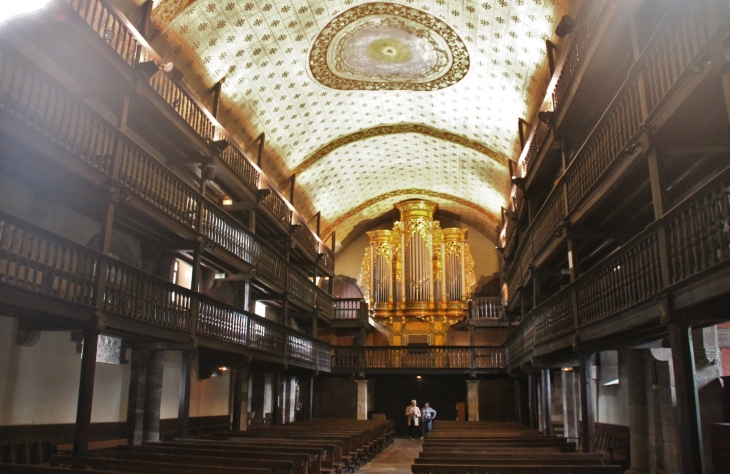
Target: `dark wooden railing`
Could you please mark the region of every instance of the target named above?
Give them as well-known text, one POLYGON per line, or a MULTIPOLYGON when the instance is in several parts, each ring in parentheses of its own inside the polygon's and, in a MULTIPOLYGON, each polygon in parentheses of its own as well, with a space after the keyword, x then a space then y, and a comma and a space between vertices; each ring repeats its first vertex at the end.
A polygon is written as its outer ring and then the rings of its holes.
MULTIPOLYGON (((676 0, 632 69, 625 82, 607 110, 579 150, 545 203, 536 214, 520 243, 514 262, 508 272, 508 284, 512 290, 521 285, 533 259, 555 235, 561 223, 571 215, 606 176, 625 157, 631 154, 634 146, 648 129, 643 126, 662 110, 665 101, 675 87, 691 75, 691 66, 701 60, 705 51, 721 38, 724 26, 717 24, 705 12, 713 0, 691 2, 676 0), (646 91, 642 100, 641 89, 646 91)), ((591 17, 598 15, 611 0, 590 3, 591 17)), ((539 122, 533 129, 531 140, 535 139, 541 126, 539 122)), ((513 232, 515 223, 509 222, 507 232, 513 232)), ((510 298, 516 297, 516 292, 512 291, 510 298)), ((582 34, 582 26, 577 34, 582 34)), ((555 74, 565 74, 559 70, 555 74)))
POLYGON ((254 349, 280 357, 295 364, 299 362, 327 371, 330 364, 329 345, 286 327, 163 280, 124 263, 91 250, 4 213, 0 213, 0 284, 20 288, 28 292, 78 304, 89 309, 89 314, 96 310, 193 336, 206 337, 254 349))
POLYGON ((504 317, 504 308, 500 297, 472 297, 471 312, 471 318, 478 320, 502 320, 504 317))
POLYGON ((391 346, 341 347, 333 347, 332 369, 475 369, 504 368, 504 353, 502 348, 498 346, 425 346, 419 347, 391 346))
POLYGON ((720 173, 615 252, 607 257, 572 283, 532 310, 521 324, 508 338, 508 361, 516 361, 536 344, 540 344, 651 301, 668 291, 675 290, 688 280, 727 266, 730 261, 730 232, 727 224, 730 220, 730 166, 720 173), (575 293, 575 307, 573 302, 572 293, 575 293))
POLYGON ((316 286, 316 305, 322 317, 328 320, 332 320, 334 316, 334 299, 324 290, 316 286))
POLYGON ((583 4, 576 26, 573 30, 571 41, 561 59, 556 66, 556 71, 554 75, 555 85, 552 92, 553 110, 557 110, 560 106, 573 81, 592 38, 607 6, 616 0, 593 0, 583 4))
POLYGON ((360 298, 338 298, 333 300, 334 306, 334 320, 339 321, 367 321, 368 315, 368 306, 364 299, 360 298))
MULTIPOLYGON (((250 159, 232 137, 185 85, 170 74, 160 70, 150 77, 149 84, 166 103, 205 141, 221 139, 226 141, 230 144, 220 155, 223 161, 235 175, 239 177, 250 190, 269 189, 271 193, 263 199, 262 203, 278 221, 288 224, 292 223, 292 212, 287 201, 263 173, 250 159)), ((162 64, 162 59, 152 48, 135 28, 116 7, 101 0, 64 0, 130 67, 135 68, 139 62, 152 61, 156 64, 162 64)), ((316 256, 319 252, 319 242, 310 228, 306 227, 296 232, 296 238, 316 256), (317 243, 315 250, 313 241, 317 243)), ((333 258, 325 258, 324 267, 333 270, 334 255, 328 248, 325 253, 333 258)))
POLYGON ((210 242, 252 266, 257 274, 283 289, 287 289, 293 301, 313 311, 315 286, 278 253, 217 205, 202 197, 197 191, 124 135, 85 103, 10 49, 0 43, 0 109, 55 143, 69 154, 99 172, 114 186, 120 186, 124 192, 143 201, 162 215, 204 237, 210 242))

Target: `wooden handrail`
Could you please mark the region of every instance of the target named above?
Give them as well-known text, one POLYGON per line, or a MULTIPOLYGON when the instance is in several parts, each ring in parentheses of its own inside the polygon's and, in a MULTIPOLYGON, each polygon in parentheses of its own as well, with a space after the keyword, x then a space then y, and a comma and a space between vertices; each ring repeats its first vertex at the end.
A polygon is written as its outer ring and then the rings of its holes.
POLYGON ((339 369, 358 369, 362 370, 375 369, 500 369, 504 367, 504 352, 502 346, 379 346, 349 347, 333 346, 332 367, 339 369))

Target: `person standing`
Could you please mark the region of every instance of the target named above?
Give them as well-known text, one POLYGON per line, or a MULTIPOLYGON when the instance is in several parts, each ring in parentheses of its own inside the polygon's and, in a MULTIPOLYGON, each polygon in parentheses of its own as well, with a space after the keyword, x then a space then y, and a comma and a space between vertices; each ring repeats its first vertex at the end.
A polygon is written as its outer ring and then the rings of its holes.
POLYGON ((423 425, 422 438, 424 437, 432 430, 433 422, 437 414, 436 410, 430 407, 429 403, 426 402, 422 411, 423 425))
POLYGON ((421 412, 417 404, 417 400, 411 400, 411 404, 406 408, 406 413, 411 441, 413 441, 418 437, 420 429, 420 424, 421 412))

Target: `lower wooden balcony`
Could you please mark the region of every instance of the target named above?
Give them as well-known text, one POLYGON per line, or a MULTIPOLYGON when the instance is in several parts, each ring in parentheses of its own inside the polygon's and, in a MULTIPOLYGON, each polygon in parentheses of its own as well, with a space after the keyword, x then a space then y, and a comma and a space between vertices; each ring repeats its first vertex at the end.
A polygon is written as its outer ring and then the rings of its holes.
POLYGON ((209 347, 228 352, 249 354, 259 359, 322 371, 330 371, 330 346, 299 332, 176 285, 107 256, 69 241, 4 213, 0 213, 0 300, 6 314, 20 318, 24 327, 39 329, 79 329, 94 323, 105 334, 182 342, 188 342, 194 347, 209 347))
POLYGON ((730 288, 730 166, 720 173, 611 255, 530 312, 522 323, 509 337, 506 344, 508 365, 513 367, 534 357, 562 350, 576 350, 582 346, 595 349, 600 347, 600 342, 612 339, 615 345, 622 340, 637 342, 661 339, 666 332, 663 325, 675 314, 681 314, 683 318, 696 324, 712 324, 727 318, 730 288))
POLYGON ((373 373, 466 373, 497 373, 502 372, 505 364, 503 348, 499 346, 387 346, 346 347, 337 346, 333 348, 332 365, 332 373, 350 373, 354 372, 373 373))

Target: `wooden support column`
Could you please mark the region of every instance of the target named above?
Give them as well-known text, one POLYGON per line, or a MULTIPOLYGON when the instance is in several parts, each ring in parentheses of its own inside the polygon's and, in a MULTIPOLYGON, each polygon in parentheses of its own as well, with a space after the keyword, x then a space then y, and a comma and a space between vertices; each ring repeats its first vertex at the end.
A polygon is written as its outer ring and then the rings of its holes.
POLYGON ((280 372, 274 374, 272 382, 273 412, 272 421, 274 425, 279 425, 283 424, 283 409, 284 405, 282 385, 282 376, 280 372))
POLYGON ((146 384, 144 406, 143 441, 160 441, 160 418, 164 362, 164 350, 152 350, 148 359, 145 383, 146 384))
POLYGON ((294 174, 289 178, 290 186, 289 201, 292 206, 294 206, 294 197, 296 178, 296 174, 294 174))
POLYGON ((98 331, 94 328, 84 330, 84 336, 81 368, 77 406, 77 412, 74 439, 73 456, 84 456, 88 451, 89 431, 91 420, 97 349, 98 343, 98 331))
POLYGON ((542 433, 546 436, 553 436, 552 413, 552 403, 551 380, 551 374, 550 369, 541 369, 542 382, 541 385, 543 425, 544 429, 542 433))
POLYGON ((217 119, 219 114, 221 94, 222 92, 222 86, 225 81, 225 77, 218 82, 214 85, 213 90, 213 102, 211 114, 217 119))
POLYGON ((256 234, 256 213, 257 213, 256 209, 251 209, 249 212, 248 229, 254 234, 256 234))
POLYGON ((254 421, 258 423, 263 423, 264 419, 266 403, 266 377, 265 373, 255 372, 250 374, 251 380, 251 404, 250 411, 254 412, 254 421))
POLYGON ((521 381, 519 377, 514 377, 515 393, 515 405, 517 420, 520 424, 524 424, 523 417, 521 399, 521 381))
POLYGON ((180 391, 178 411, 177 432, 177 438, 188 438, 189 428, 190 396, 191 384, 192 360, 193 353, 189 350, 183 350, 181 353, 181 368, 180 391))
POLYGON ((695 374, 694 354, 691 327, 683 321, 672 321, 668 324, 669 330, 677 400, 677 425, 682 472, 686 474, 704 474, 704 464, 699 405, 695 374))
POLYGON ((594 364, 595 354, 591 353, 579 353, 580 371, 581 416, 582 440, 583 452, 588 453, 595 452, 595 422, 594 399, 594 386, 592 376, 592 367, 594 364))

